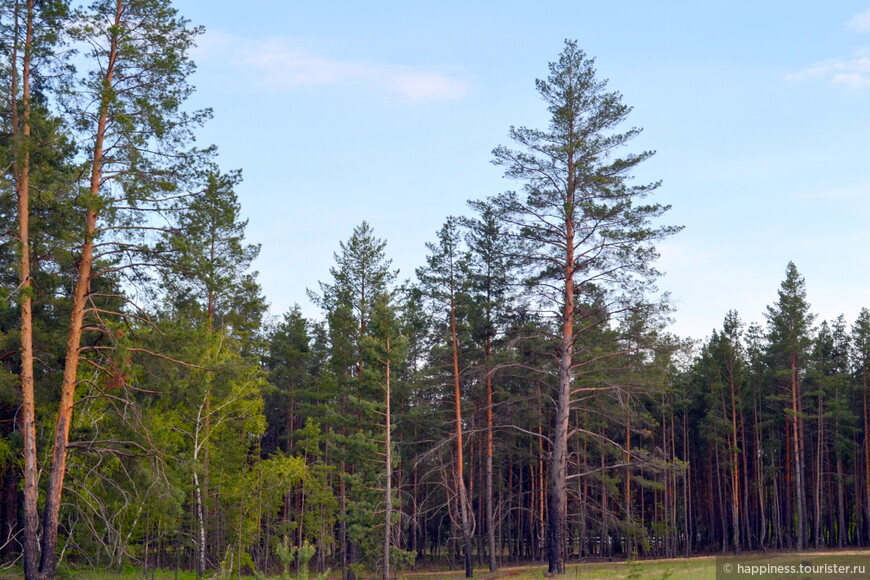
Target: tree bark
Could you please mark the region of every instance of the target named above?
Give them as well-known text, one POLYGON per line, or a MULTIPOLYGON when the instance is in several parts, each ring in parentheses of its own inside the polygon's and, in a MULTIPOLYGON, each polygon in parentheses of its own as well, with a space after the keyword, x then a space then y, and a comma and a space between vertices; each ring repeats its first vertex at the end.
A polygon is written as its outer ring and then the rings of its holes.
MULTIPOLYGON (((573 216, 570 211, 565 221, 565 236, 564 283, 561 342, 559 360, 559 385, 556 399, 550 472, 547 550, 548 548, 548 570, 550 574, 563 574, 565 570, 565 542, 567 511, 567 449, 571 386, 573 382, 574 325, 575 300, 574 279, 575 260, 574 253, 574 229, 573 216)), ((569 167, 569 181, 568 190, 573 192, 573 163, 569 167)))
POLYGON ((822 411, 823 413, 822 401, 822 397, 818 396, 817 423, 816 459, 815 472, 815 479, 813 492, 814 498, 814 524, 813 535, 815 549, 820 549, 821 543, 822 497, 821 499, 822 482, 823 428, 822 411))
POLYGON ((804 549, 806 518, 806 500, 803 479, 803 447, 800 432, 800 387, 798 373, 796 353, 791 353, 791 394, 792 402, 791 425, 793 444, 795 482, 794 489, 797 514, 797 519, 795 532, 796 550, 804 549))
POLYGON ((863 432, 864 436, 863 444, 864 464, 864 513, 865 541, 870 541, 870 406, 868 406, 868 391, 870 391, 870 371, 865 362, 862 366, 863 406, 863 424, 864 428, 863 432))
POLYGON ((14 175, 17 195, 19 259, 20 345, 21 368, 19 372, 22 401, 21 410, 21 428, 23 440, 24 464, 23 517, 23 545, 25 577, 38 578, 39 545, 38 540, 38 477, 35 407, 35 391, 33 337, 33 290, 31 276, 29 220, 30 212, 31 85, 32 65, 34 1, 28 0, 24 16, 25 36, 21 66, 21 77, 18 79, 18 31, 21 17, 20 4, 16 1, 14 10, 15 36, 11 67, 11 92, 9 96, 12 115, 12 131, 14 138, 14 175), (21 82, 21 104, 19 109, 18 83, 21 82))
MULTIPOLYGON (((383 556, 384 560, 383 571, 383 580, 389 580, 390 572, 391 517, 392 513, 392 477, 391 430, 391 391, 390 386, 391 374, 391 362, 388 358, 384 365, 386 370, 385 385, 386 390, 385 399, 385 462, 386 466, 385 499, 385 523, 383 556)), ((390 349, 390 340, 388 335, 386 341, 387 353, 390 349)))
POLYGON ((738 457, 737 407, 733 357, 729 357, 729 378, 731 401, 731 472, 731 505, 732 525, 733 529, 732 534, 732 540, 735 552, 740 552, 741 548, 740 525, 740 479, 738 457))
POLYGON ((495 572, 497 568, 494 513, 493 504, 493 457, 494 453, 493 430, 493 394, 491 360, 492 338, 487 336, 485 348, 485 362, 484 367, 485 371, 486 399, 486 450, 485 473, 485 500, 488 553, 489 572, 495 572))
POLYGON ((470 579, 473 575, 473 564, 471 552, 472 546, 472 538, 468 495, 464 477, 462 411, 458 337, 455 298, 456 294, 454 277, 451 270, 450 289, 450 320, 452 351, 452 362, 454 397, 455 427, 455 456, 454 479, 459 502, 460 522, 462 529, 464 549, 465 576, 470 579))
POLYGON ((757 402, 753 405, 756 458, 756 481, 758 508, 760 518, 759 531, 759 547, 766 552, 766 539, 767 533, 766 512, 766 508, 764 500, 765 480, 762 454, 761 435, 758 414, 758 409, 761 404, 757 402))
MULTIPOLYGON (((108 124, 109 96, 105 91, 101 100, 97 128, 91 162, 91 171, 85 227, 85 233, 73 296, 71 318, 67 341, 64 370, 61 387, 61 396, 55 425, 51 467, 44 511, 41 557, 39 571, 41 577, 53 577, 57 562, 57 538, 60 506, 67 459, 69 431, 71 426, 80 354, 83 324, 91 279, 94 243, 98 214, 98 200, 102 180, 103 146, 108 124)), ((124 6, 123 0, 117 1, 114 22, 114 29, 111 33, 108 62, 103 75, 103 87, 110 87, 115 73, 116 61, 118 57, 118 31, 124 6)))

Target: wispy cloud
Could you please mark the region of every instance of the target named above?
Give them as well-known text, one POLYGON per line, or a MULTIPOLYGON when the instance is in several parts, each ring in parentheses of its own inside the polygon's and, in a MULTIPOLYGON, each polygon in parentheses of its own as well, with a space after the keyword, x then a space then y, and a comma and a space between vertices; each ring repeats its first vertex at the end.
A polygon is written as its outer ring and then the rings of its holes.
POLYGON ((870 10, 865 11, 865 12, 857 14, 849 21, 848 26, 851 29, 860 33, 870 33, 870 10))
POLYGON ((459 99, 467 92, 467 83, 458 76, 431 69, 361 60, 333 58, 317 54, 284 39, 256 40, 239 37, 220 32, 207 32, 200 40, 193 56, 197 62, 231 67, 236 75, 265 89, 282 92, 329 85, 353 86, 379 94, 390 100, 411 104, 420 104, 459 99))
POLYGON ((821 81, 853 91, 862 91, 870 88, 870 49, 857 49, 852 58, 842 59, 832 59, 809 67, 803 70, 785 75, 786 80, 795 81, 821 81))
MULTIPOLYGON (((810 81, 825 82, 836 87, 840 87, 853 92, 862 92, 870 89, 870 48, 864 47, 855 50, 852 57, 831 59, 813 65, 802 70, 785 75, 786 80, 793 81, 810 81)), ((858 33, 870 33, 870 10, 852 16, 847 24, 847 28, 858 33)))

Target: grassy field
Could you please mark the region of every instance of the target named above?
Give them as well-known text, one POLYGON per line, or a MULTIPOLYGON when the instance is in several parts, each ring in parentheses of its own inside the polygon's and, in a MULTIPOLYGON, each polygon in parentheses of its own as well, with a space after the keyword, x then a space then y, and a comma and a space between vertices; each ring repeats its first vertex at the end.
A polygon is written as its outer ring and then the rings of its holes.
MULTIPOLYGON (((566 580, 608 580, 625 579, 674 580, 715 580, 715 557, 696 557, 685 559, 627 562, 589 563, 568 565, 566 575, 558 577, 566 580)), ((526 580, 547 578, 545 565, 537 566, 506 567, 493 574, 482 571, 476 573, 475 578, 479 580, 493 580, 503 578, 514 580, 526 580)), ((404 580, 459 580, 465 577, 462 572, 449 573, 445 572, 399 573, 396 578, 404 580)))
MULTIPOLYGON (((566 574, 560 577, 566 580, 614 580, 619 579, 702 580, 715 578, 715 560, 711 557, 682 560, 578 564, 569 566, 566 574)), ((503 578, 514 580, 525 580, 546 578, 546 566, 530 566, 506 567, 493 574, 481 570, 476 572, 474 578, 481 580, 493 580, 503 578)), ((153 575, 142 572, 113 573, 88 570, 59 575, 59 579, 78 580, 151 580, 153 575)), ((401 572, 393 576, 398 580, 458 580, 464 578, 464 572, 430 571, 428 572, 401 572)), ((171 571, 154 572, 153 580, 174 580, 175 576, 171 571)), ((22 580, 24 575, 9 572, 0 574, 0 580, 22 580)), ((192 580, 196 577, 189 573, 179 574, 179 580, 192 580)), ((340 578, 338 574, 332 573, 329 580, 340 578)), ((242 576, 243 580, 255 580, 250 576, 242 576)))
MULTIPOLYGON (((832 563, 839 564, 865 564, 870 572, 870 551, 845 551, 839 552, 772 553, 745 555, 738 558, 723 555, 718 562, 715 556, 696 557, 681 559, 570 564, 565 575, 558 577, 566 580, 712 580, 716 578, 717 566, 722 566, 728 561, 758 564, 832 563)), ((64 572, 58 575, 58 580, 175 580, 175 574, 171 571, 146 572, 133 570, 122 573, 88 570, 64 572)), ((507 566, 491 574, 482 569, 477 570, 474 577, 478 580, 494 580, 498 579, 527 580, 547 578, 546 567, 542 565, 507 566)), ((461 570, 449 571, 432 571, 401 572, 393 576, 396 580, 459 580, 465 577, 461 570)), ((774 575, 754 576, 771 580, 779 578, 824 579, 834 577, 823 575, 800 575, 780 576, 774 575)), ((0 580, 22 580, 23 575, 12 571, 0 572, 0 580)), ((870 577, 870 575, 845 575, 836 575, 837 580, 870 577)), ((189 572, 178 574, 178 580, 195 580, 195 575, 189 572)), ((329 580, 336 580, 341 576, 336 571, 329 576, 329 580)), ((255 580, 254 576, 242 576, 242 580, 255 580)), ((732 577, 722 574, 722 580, 732 577)), ((234 575, 228 580, 236 579, 234 575)), ((279 580, 275 577, 269 580, 279 580)))
MULTIPOLYGON (((833 579, 840 580, 863 579, 870 577, 870 551, 844 551, 840 552, 820 552, 745 554, 738 557, 728 555, 696 557, 685 559, 655 560, 627 562, 589 563, 569 565, 566 574, 560 577, 565 580, 605 580, 628 579, 661 580, 713 580, 717 578, 717 568, 729 563, 780 565, 794 565, 802 563, 809 565, 836 564, 841 565, 863 565, 867 573, 838 574, 834 576, 827 574, 795 574, 752 576, 748 574, 720 574, 720 580, 758 578, 769 580, 795 580, 824 580, 833 579)), ((527 566, 523 567, 507 567, 493 574, 479 572, 474 577, 480 580, 493 580, 501 578, 509 578, 513 580, 529 580, 547 577, 545 566, 527 566)), ((408 580, 459 580, 465 577, 462 573, 429 572, 399 574, 397 578, 408 580)))

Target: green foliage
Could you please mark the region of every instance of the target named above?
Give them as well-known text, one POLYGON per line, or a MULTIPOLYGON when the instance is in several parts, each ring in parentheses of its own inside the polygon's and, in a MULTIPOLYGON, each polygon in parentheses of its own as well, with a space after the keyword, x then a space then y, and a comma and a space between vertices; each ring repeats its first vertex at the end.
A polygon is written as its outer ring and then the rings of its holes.
MULTIPOLYGON (((184 112, 193 63, 186 57, 201 29, 189 25, 166 0, 97 1, 69 16, 66 1, 37 2, 36 54, 43 72, 36 81, 29 140, 11 131, 11 100, 0 112, 0 158, 8 168, 26 152, 31 156, 33 287, 18 292, 15 177, 8 169, 0 179, 0 262, 0 463, 10 504, 20 483, 18 301, 25 295, 34 299, 40 465, 48 467, 48 428, 54 419, 84 212, 99 209, 98 251, 91 283, 61 517, 64 563, 56 576, 77 577, 76 565, 118 571, 117 577, 133 577, 144 562, 153 576, 191 578, 197 555, 223 579, 247 573, 303 577, 346 563, 360 576, 382 563, 386 472, 384 434, 390 428, 394 541, 388 558, 395 569, 447 551, 458 530, 451 452, 452 323, 458 340, 467 480, 476 517, 484 509, 485 379, 493 377, 498 528, 512 559, 539 556, 547 512, 541 491, 554 475, 545 467, 553 448, 554 406, 561 372, 569 376, 569 525, 578 550, 619 548, 628 558, 627 577, 675 574, 637 560, 684 541, 686 552, 721 543, 732 468, 739 465, 748 539, 764 547, 797 519, 789 503, 814 491, 789 489, 786 421, 795 415, 805 422, 809 475, 817 475, 823 540, 856 543, 867 515, 854 511, 838 522, 835 503, 860 506, 867 437, 862 424, 870 367, 870 311, 863 309, 849 332, 844 317, 814 327, 803 279, 790 262, 776 301, 767 311, 767 328, 743 325, 733 310, 690 359, 684 342, 661 333, 668 306, 656 298, 655 243, 680 229, 658 224, 668 207, 645 202, 659 182, 636 185, 631 175, 653 152, 618 155, 640 131, 622 128, 631 111, 595 72, 594 62, 570 40, 538 89, 552 115, 547 129, 510 128, 515 148, 496 147, 494 161, 523 187, 485 202, 472 202, 475 218, 447 218, 414 282, 399 288, 384 242, 365 221, 341 244, 328 280, 312 295, 323 319, 306 319, 298 305, 264 330, 265 301, 252 267, 260 246, 247 243, 237 194, 242 173, 217 169, 213 149, 185 151, 207 111, 184 112), (101 112, 108 122, 99 191, 90 193, 85 151, 94 147, 101 112), (65 30, 82 49, 83 78, 68 76, 59 34, 65 30), (783 386, 797 375, 801 411, 790 411, 783 386), (558 368, 564 328, 572 329, 570 369, 558 368), (562 285, 569 277, 576 282, 567 326, 562 285), (572 243, 573 263, 561 262, 570 230, 584 233, 572 243), (114 43, 119 67, 111 80, 103 79, 114 43), (132 300, 146 286, 152 293, 137 307, 132 300), (386 402, 394 416, 385 426, 386 402)), ((0 21, 3 48, 21 47, 21 33, 9 16, 22 2, 6 2, 0 21)), ((8 100, 21 98, 6 65, 0 80, 8 100)), ((477 534, 489 524, 477 518, 477 534)))
POLYGON ((789 372, 787 358, 794 355, 796 362, 802 366, 809 352, 814 315, 810 313, 810 306, 806 299, 805 282, 793 262, 789 262, 786 271, 786 276, 778 291, 778 300, 774 305, 768 306, 766 316, 768 321, 769 339, 771 346, 771 355, 777 359, 781 370, 780 374, 789 372))
POLYGON ((282 448, 287 454, 296 451, 295 431, 302 428, 307 418, 315 417, 318 401, 312 389, 315 380, 316 366, 319 362, 313 349, 310 324, 302 315, 298 305, 284 315, 283 320, 269 332, 264 362, 270 387, 265 394, 267 427, 263 443, 264 453, 270 453, 282 448))
POLYGON ((247 220, 240 220, 240 207, 234 189, 242 179, 239 171, 223 174, 211 168, 197 185, 202 188, 200 192, 177 202, 173 208, 177 216, 177 226, 164 234, 156 250, 164 256, 167 263, 164 270, 163 283, 167 291, 167 297, 178 316, 203 323, 214 331, 223 332, 239 340, 243 351, 251 351, 251 342, 260 330, 265 305, 255 273, 249 271, 260 250, 259 245, 245 244, 244 239, 247 220))

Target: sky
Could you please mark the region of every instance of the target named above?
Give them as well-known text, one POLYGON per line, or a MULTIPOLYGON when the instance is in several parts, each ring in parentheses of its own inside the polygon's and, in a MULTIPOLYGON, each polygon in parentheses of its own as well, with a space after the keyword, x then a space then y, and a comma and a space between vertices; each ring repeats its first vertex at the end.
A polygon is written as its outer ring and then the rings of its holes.
POLYGON ((656 155, 635 172, 638 182, 663 180, 654 200, 672 206, 663 223, 686 226, 682 232, 659 245, 660 289, 670 292, 676 310, 671 331, 683 337, 702 338, 721 325, 727 310, 736 309, 744 321, 764 322, 765 306, 773 303, 790 260, 805 278, 808 298, 820 321, 844 314, 850 323, 870 300, 870 162, 870 0, 826 2, 764 0, 716 2, 626 0, 622 2, 557 1, 321 2, 181 0, 174 2, 180 14, 205 29, 192 56, 198 64, 192 106, 213 108, 214 117, 198 134, 199 144, 217 144, 223 169, 242 168, 245 181, 237 188, 250 242, 263 245, 255 267, 274 316, 299 303, 307 316, 319 315, 305 293, 328 279, 334 253, 364 219, 387 244, 386 252, 405 280, 425 261, 426 246, 449 215, 469 214, 466 202, 520 187, 491 163, 493 147, 510 144, 507 134, 510 125, 546 128, 549 115, 534 86, 570 38, 595 60, 598 74, 634 108, 627 122, 644 130, 626 151, 656 150, 656 155))

